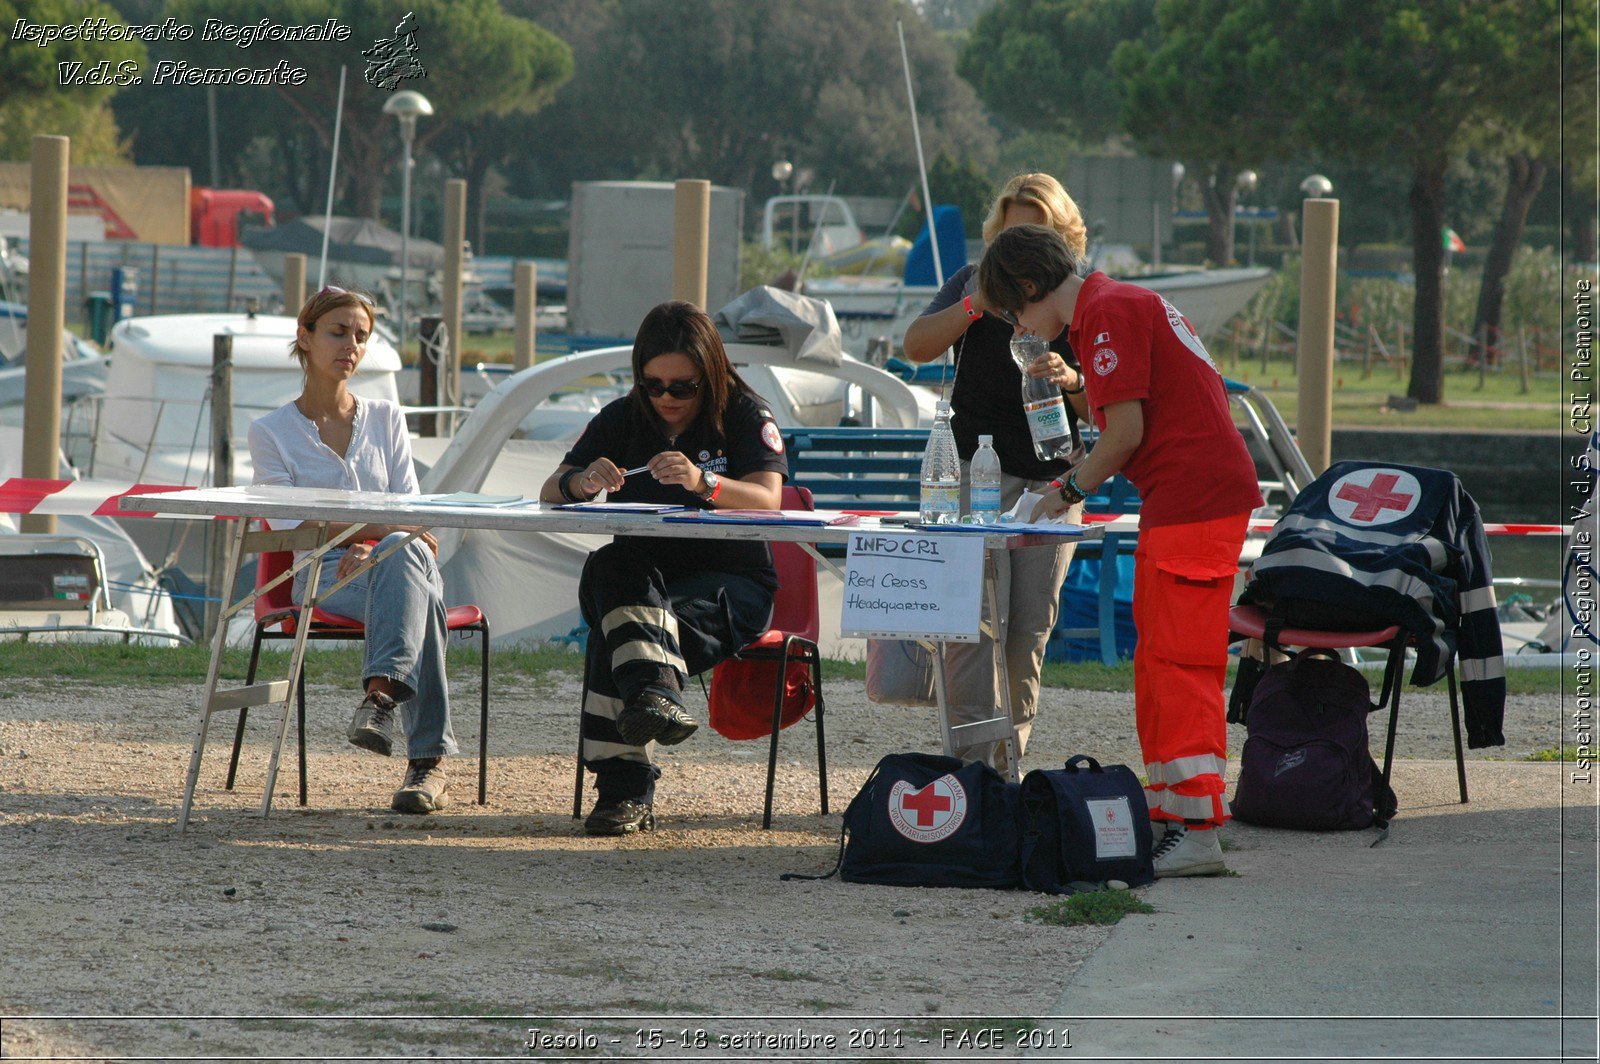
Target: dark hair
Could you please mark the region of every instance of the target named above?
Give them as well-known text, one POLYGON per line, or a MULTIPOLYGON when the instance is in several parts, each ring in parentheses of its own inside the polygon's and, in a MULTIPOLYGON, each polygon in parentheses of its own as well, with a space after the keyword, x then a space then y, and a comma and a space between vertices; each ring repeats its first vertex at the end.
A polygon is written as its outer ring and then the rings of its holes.
MULTIPOLYGON (((328 312, 346 307, 358 307, 366 313, 369 323, 369 334, 375 326, 375 312, 373 299, 363 292, 327 285, 305 301, 297 316, 297 325, 313 333, 317 322, 328 312)), ((307 370, 307 353, 300 345, 298 328, 289 348, 289 354, 299 362, 303 372, 307 370)))
POLYGON ((1043 226, 1028 224, 1010 228, 997 234, 986 250, 978 268, 979 287, 984 301, 997 309, 1014 314, 1028 304, 1040 301, 1056 289, 1069 277, 1080 273, 1082 261, 1055 230, 1043 226))
POLYGON ((723 416, 736 391, 750 392, 748 386, 738 377, 729 360, 722 340, 710 316, 692 302, 674 300, 657 305, 648 313, 638 329, 632 351, 632 369, 635 385, 632 395, 632 408, 635 416, 660 428, 660 419, 638 383, 643 379, 645 365, 656 357, 666 354, 684 354, 694 363, 699 373, 701 405, 697 418, 708 418, 714 432, 720 436, 723 432, 723 416))

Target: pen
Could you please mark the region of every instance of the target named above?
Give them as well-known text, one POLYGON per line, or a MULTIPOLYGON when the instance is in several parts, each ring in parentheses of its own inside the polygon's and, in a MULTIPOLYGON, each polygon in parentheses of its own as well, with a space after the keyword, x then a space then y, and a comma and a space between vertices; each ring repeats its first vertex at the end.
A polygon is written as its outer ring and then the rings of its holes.
POLYGON ((626 478, 635 474, 647 471, 650 468, 646 465, 623 471, 622 476, 626 478))

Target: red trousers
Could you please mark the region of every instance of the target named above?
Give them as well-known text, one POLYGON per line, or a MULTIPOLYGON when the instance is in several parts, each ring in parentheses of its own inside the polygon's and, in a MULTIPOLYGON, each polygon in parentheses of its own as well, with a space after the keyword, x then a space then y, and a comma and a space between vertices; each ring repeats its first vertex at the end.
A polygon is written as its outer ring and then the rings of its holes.
POLYGON ((1134 656, 1136 722, 1148 783, 1146 794, 1152 820, 1186 821, 1195 826, 1219 826, 1229 818, 1223 776, 1227 757, 1224 689, 1227 658, 1228 613, 1249 513, 1219 519, 1140 529, 1136 553, 1133 616, 1138 635, 1134 656))

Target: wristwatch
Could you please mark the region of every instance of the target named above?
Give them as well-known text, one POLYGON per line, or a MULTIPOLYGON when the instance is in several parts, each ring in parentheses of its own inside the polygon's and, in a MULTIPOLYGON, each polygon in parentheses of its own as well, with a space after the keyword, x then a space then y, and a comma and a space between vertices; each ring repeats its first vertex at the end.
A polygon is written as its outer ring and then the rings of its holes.
POLYGON ((706 500, 714 500, 720 489, 720 478, 714 473, 708 470, 702 470, 704 485, 703 489, 694 493, 700 498, 706 500))

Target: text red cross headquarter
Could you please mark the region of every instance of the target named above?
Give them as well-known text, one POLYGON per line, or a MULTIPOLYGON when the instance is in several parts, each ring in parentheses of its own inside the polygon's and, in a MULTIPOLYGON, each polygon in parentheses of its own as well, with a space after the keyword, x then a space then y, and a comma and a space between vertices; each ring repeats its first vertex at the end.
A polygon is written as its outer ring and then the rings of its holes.
POLYGON ((920 827, 932 827, 935 812, 948 810, 953 806, 950 797, 938 794, 935 789, 935 784, 931 784, 921 790, 903 796, 901 802, 903 809, 916 813, 916 824, 920 827))
POLYGON ((1396 493, 1393 489, 1400 479, 1397 475, 1384 473, 1375 475, 1368 487, 1361 488, 1347 482, 1336 494, 1340 500, 1356 503, 1356 507, 1349 516, 1353 521, 1370 521, 1378 517, 1384 509, 1405 510, 1413 500, 1413 495, 1396 493))

